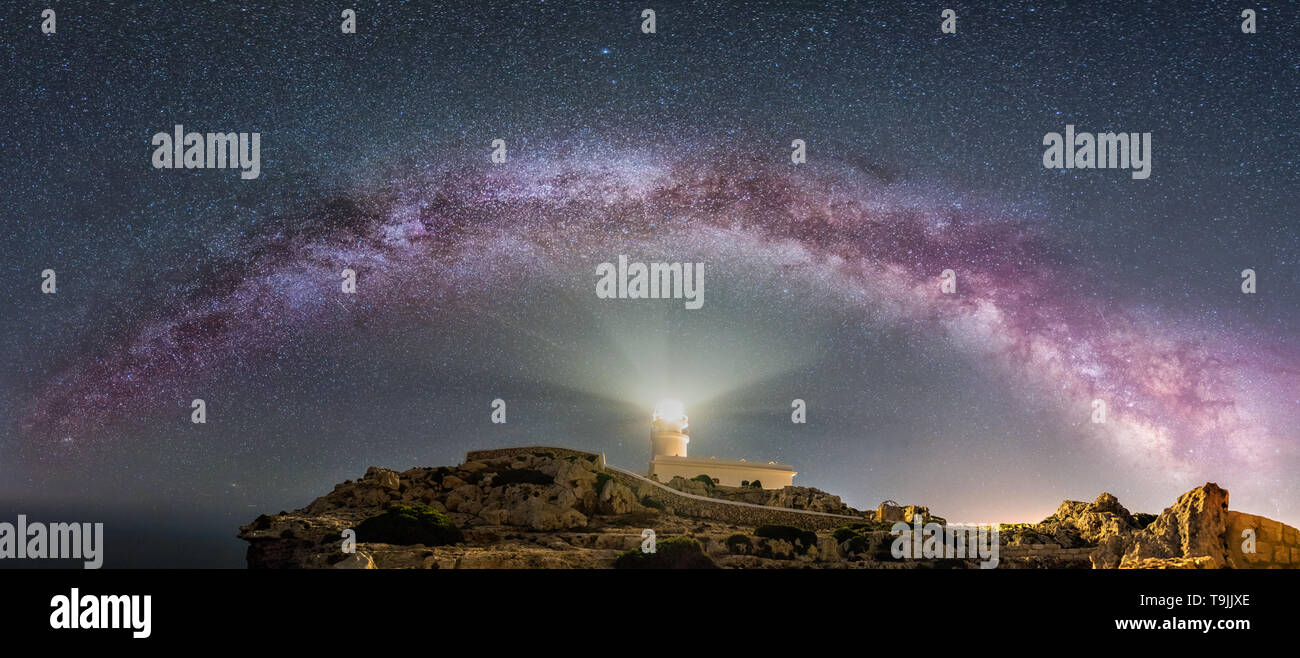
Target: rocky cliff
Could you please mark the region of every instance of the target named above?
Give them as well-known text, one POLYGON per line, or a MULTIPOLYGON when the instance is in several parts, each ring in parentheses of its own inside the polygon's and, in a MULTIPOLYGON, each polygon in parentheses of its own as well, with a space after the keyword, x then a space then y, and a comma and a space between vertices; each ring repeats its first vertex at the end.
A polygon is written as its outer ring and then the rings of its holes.
MULTIPOLYGON (((249 568, 606 568, 628 564, 627 553, 639 553, 645 529, 653 529, 657 542, 672 540, 671 549, 697 552, 679 563, 734 568, 971 568, 975 560, 896 560, 889 554, 891 519, 875 520, 876 513, 853 510, 831 494, 792 486, 780 491, 727 491, 674 481, 682 494, 605 466, 600 456, 570 451, 514 451, 496 456, 484 452, 457 467, 415 468, 400 473, 372 466, 360 480, 344 482, 300 510, 262 516, 240 528, 239 537, 249 542, 247 557, 249 568)), ((1148 523, 1149 515, 1132 515, 1109 493, 1090 503, 1067 501, 1043 523, 1002 527, 1003 567, 1236 567, 1224 544, 1227 492, 1209 483, 1182 496, 1176 504, 1148 523)), ((924 507, 909 506, 935 522, 924 507)))

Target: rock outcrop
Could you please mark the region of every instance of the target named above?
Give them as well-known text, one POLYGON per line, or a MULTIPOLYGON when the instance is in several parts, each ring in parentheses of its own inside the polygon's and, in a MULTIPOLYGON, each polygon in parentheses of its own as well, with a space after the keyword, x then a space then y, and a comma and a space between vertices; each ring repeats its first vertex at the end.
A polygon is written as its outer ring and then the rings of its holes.
POLYGON ((1033 532, 1013 533, 1012 545, 1019 545, 1050 542, 1068 548, 1098 545, 1107 542, 1111 538, 1127 534, 1137 528, 1133 515, 1121 505, 1116 497, 1109 493, 1103 493, 1092 503, 1077 501, 1063 501, 1054 514, 1036 526, 1033 532))
POLYGON ((1230 563, 1224 541, 1228 511, 1228 492, 1213 482, 1182 494, 1174 506, 1165 509, 1147 528, 1109 538, 1094 556, 1093 563, 1098 567, 1141 568, 1220 568, 1234 565, 1230 563))
POLYGON ((675 476, 665 485, 686 493, 745 503, 834 514, 870 516, 872 512, 865 512, 854 509, 843 502, 839 496, 812 487, 788 486, 778 489, 767 489, 744 487, 734 487, 714 484, 709 486, 702 481, 675 476))
MULTIPOLYGON (((240 537, 248 542, 249 568, 610 568, 624 552, 640 548, 646 528, 658 538, 693 538, 713 563, 724 568, 976 568, 974 560, 898 560, 891 555, 893 521, 945 522, 924 507, 882 504, 880 510, 857 512, 826 492, 796 486, 774 491, 719 487, 677 478, 670 484, 680 491, 749 505, 692 500, 604 465, 600 456, 560 449, 512 449, 504 455, 485 451, 458 467, 415 468, 402 472, 371 466, 360 480, 346 481, 300 510, 262 516, 240 528, 240 537), (445 535, 364 534, 364 539, 347 536, 365 522, 395 516, 431 520, 451 530, 445 535), (437 545, 380 543, 384 541, 433 541, 437 545), (719 514, 709 506, 742 510, 741 514, 719 514)), ((1227 511, 1228 493, 1214 483, 1189 491, 1143 528, 1150 515, 1133 515, 1109 492, 1091 502, 1063 501, 1054 514, 1038 524, 1004 525, 1000 534, 1004 568, 1074 567, 1164 569, 1168 568, 1277 567, 1300 561, 1300 538, 1294 528, 1260 517, 1227 511), (1229 552, 1224 540, 1229 524, 1235 532, 1257 528, 1262 555, 1229 552)))
POLYGON ((1229 493, 1214 483, 1207 483, 1181 495, 1175 504, 1158 515, 1132 514, 1111 494, 1105 492, 1093 502, 1064 501, 1053 515, 1038 524, 1003 525, 1001 540, 1005 551, 1032 560, 1041 557, 1064 556, 1072 561, 1083 552, 1090 567, 1101 569, 1285 568, 1300 565, 1300 533, 1293 544, 1287 543, 1288 531, 1297 532, 1292 528, 1273 520, 1228 510, 1229 493), (1242 543, 1242 548, 1234 548, 1233 541, 1242 543))
POLYGON ((827 528, 834 528, 836 517, 809 517, 809 527, 824 529, 807 543, 754 535, 760 525, 785 522, 762 519, 779 514, 775 508, 831 513, 857 513, 835 496, 806 486, 772 490, 708 486, 701 482, 675 480, 676 489, 712 498, 774 507, 770 515, 745 507, 737 518, 714 518, 692 512, 700 503, 673 499, 647 482, 635 483, 625 475, 604 468, 598 456, 564 450, 512 450, 500 455, 485 451, 458 467, 416 468, 401 472, 373 466, 357 481, 346 481, 298 511, 262 516, 240 528, 240 537, 250 543, 247 557, 250 568, 603 568, 613 566, 621 553, 641 546, 643 529, 652 528, 660 539, 676 536, 693 537, 717 565, 735 568, 789 568, 795 564, 845 568, 869 566, 874 556, 843 552, 827 528), (447 545, 397 545, 360 541, 348 552, 344 549, 345 532, 398 506, 422 506, 445 515, 463 534, 463 542, 447 545))

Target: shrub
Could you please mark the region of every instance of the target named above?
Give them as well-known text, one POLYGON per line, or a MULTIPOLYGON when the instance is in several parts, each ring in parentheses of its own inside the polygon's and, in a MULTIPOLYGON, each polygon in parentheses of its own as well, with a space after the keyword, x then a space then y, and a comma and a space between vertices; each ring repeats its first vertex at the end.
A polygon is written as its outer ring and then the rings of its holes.
POLYGON ((602 492, 606 482, 611 481, 614 477, 605 472, 597 472, 596 477, 596 481, 594 485, 594 489, 598 495, 602 492))
POLYGON ((548 485, 553 484, 554 478, 551 476, 534 469, 513 469, 499 473, 493 478, 491 487, 500 487, 515 484, 529 484, 548 485))
POLYGON ((856 555, 866 555, 872 553, 872 541, 870 536, 864 535, 856 535, 850 539, 847 547, 847 551, 856 555))
POLYGON ((892 535, 885 534, 892 527, 892 523, 884 522, 866 521, 847 524, 838 528, 833 532, 833 536, 837 543, 844 545, 846 551, 863 558, 870 558, 878 560, 888 560, 893 559, 890 552, 891 548, 892 535))
POLYGON ((854 531, 854 530, 847 526, 843 526, 838 528, 833 532, 833 536, 837 543, 841 543, 854 537, 859 536, 854 531))
POLYGON ((691 479, 694 481, 698 481, 703 483, 710 487, 714 486, 714 482, 712 478, 706 474, 700 474, 691 479))
POLYGON ((757 480, 753 481, 748 485, 752 488, 762 488, 762 486, 761 481, 757 480))
POLYGON ((402 545, 421 544, 433 546, 464 542, 464 536, 446 515, 428 506, 418 505, 392 505, 382 514, 366 519, 355 528, 357 542, 376 542, 402 545))
POLYGON ((765 525, 757 528, 754 532, 755 536, 788 541, 795 545, 799 553, 805 553, 807 549, 817 543, 816 533, 791 526, 781 525, 765 525))
POLYGON ((703 550, 699 542, 692 537, 669 537, 656 543, 656 553, 644 553, 638 548, 623 553, 615 562, 615 567, 621 569, 710 569, 717 568, 716 563, 703 550))
POLYGON ((751 539, 746 535, 737 533, 730 536, 724 541, 730 553, 746 553, 752 550, 753 545, 751 539))
POLYGON ((743 480, 740 484, 741 487, 748 487, 749 485, 749 481, 747 480, 743 480))
POLYGON ((895 538, 891 536, 882 536, 874 547, 874 558, 879 561, 898 560, 893 555, 893 545, 895 538))
POLYGON ((659 510, 663 510, 664 506, 662 503, 648 495, 644 495, 640 501, 642 505, 648 508, 659 510))

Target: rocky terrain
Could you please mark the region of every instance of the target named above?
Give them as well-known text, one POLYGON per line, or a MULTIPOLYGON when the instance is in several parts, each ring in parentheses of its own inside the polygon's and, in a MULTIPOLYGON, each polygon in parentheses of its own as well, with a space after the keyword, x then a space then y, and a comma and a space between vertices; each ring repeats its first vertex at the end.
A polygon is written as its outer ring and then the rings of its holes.
POLYGON ((745 503, 837 514, 862 516, 870 513, 854 509, 841 501, 840 497, 814 488, 795 486, 790 486, 774 490, 744 487, 732 487, 706 483, 698 479, 689 479, 675 477, 665 485, 686 493, 745 503))
MULTIPOLYGON (((607 469, 595 455, 552 453, 541 450, 473 460, 456 467, 414 468, 401 473, 372 466, 361 479, 337 484, 333 491, 299 510, 263 516, 240 528, 239 537, 249 542, 247 558, 249 568, 600 568, 648 566, 698 566, 730 568, 972 568, 976 560, 895 560, 889 553, 892 523, 920 517, 926 522, 944 523, 923 507, 884 505, 875 511, 856 511, 826 492, 800 487, 771 490, 725 487, 677 478, 666 485, 685 493, 776 508, 802 509, 844 516, 819 516, 809 529, 785 524, 741 523, 674 511, 673 493, 607 469), (644 530, 649 528, 677 562, 661 564, 639 559, 644 530), (425 524, 429 539, 410 539, 394 522, 425 524), (354 553, 343 550, 348 529, 357 531, 354 553)), ((1042 523, 1002 526, 1000 567, 1205 568, 1237 567, 1224 544, 1228 492, 1211 483, 1185 493, 1176 504, 1157 516, 1130 513, 1109 493, 1091 503, 1066 501, 1042 523)))

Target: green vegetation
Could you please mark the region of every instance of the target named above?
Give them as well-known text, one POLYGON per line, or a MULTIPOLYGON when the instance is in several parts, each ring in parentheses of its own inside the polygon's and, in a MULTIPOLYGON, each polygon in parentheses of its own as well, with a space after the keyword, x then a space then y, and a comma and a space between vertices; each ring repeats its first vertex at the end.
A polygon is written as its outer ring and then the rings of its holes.
POLYGON ((594 489, 598 495, 604 490, 605 483, 613 479, 613 476, 605 472, 601 471, 596 473, 596 481, 594 485, 594 489))
POLYGON ((818 542, 814 532, 791 526, 783 525, 764 525, 758 527, 754 532, 755 536, 788 541, 794 545, 799 553, 804 553, 818 542))
POLYGON ((357 542, 374 542, 403 545, 420 544, 435 546, 463 542, 464 536, 445 514, 425 505, 415 505, 392 505, 384 513, 365 520, 355 528, 357 542))
POLYGON ((749 487, 754 488, 761 489, 762 487, 761 481, 757 480, 750 482, 749 487))
POLYGON ((715 484, 712 478, 705 474, 700 474, 691 479, 694 481, 698 481, 703 483, 709 487, 712 488, 715 484))
POLYGON ((664 539, 657 542, 656 553, 644 553, 638 548, 623 553, 615 562, 615 567, 621 569, 710 569, 717 568, 716 563, 706 554, 698 541, 690 537, 677 536, 664 539))
POLYGON ((645 507, 657 510, 663 510, 664 506, 662 503, 648 495, 646 495, 641 497, 640 503, 645 507))
POLYGON ((548 485, 553 484, 554 478, 551 476, 534 469, 512 469, 496 474, 492 481, 491 487, 498 487, 507 486, 513 484, 527 484, 548 485))

